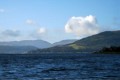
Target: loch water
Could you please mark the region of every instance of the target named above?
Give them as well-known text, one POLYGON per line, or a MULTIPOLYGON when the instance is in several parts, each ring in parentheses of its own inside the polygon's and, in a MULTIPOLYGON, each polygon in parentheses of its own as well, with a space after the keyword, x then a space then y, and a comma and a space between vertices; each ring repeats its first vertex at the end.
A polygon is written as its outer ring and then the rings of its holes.
POLYGON ((0 54, 0 80, 120 80, 120 55, 118 54, 99 54, 81 53, 51 53, 43 54, 39 53, 41 54, 0 54))

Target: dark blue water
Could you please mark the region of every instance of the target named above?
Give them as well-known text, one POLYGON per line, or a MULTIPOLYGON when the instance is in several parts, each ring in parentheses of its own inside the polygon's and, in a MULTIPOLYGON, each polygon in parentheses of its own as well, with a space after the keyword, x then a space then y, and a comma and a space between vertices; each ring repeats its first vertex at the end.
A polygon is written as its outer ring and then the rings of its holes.
POLYGON ((55 54, 42 54, 32 55, 34 54, 26 55, 0 55, 0 80, 120 80, 120 55, 116 54, 86 54, 72 53, 68 54, 68 53, 61 54, 57 54, 53 53, 55 54))

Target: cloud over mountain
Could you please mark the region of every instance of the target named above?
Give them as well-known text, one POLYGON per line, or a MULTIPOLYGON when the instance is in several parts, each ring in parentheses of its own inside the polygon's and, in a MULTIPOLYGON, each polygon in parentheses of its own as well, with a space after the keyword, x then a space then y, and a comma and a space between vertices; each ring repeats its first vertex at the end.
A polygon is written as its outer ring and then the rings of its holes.
POLYGON ((82 17, 71 17, 70 20, 69 19, 65 26, 65 29, 66 33, 71 33, 77 35, 75 36, 83 37, 91 35, 96 34, 99 32, 100 32, 100 30, 99 26, 97 22, 97 20, 95 16, 89 15, 90 16, 82 17))

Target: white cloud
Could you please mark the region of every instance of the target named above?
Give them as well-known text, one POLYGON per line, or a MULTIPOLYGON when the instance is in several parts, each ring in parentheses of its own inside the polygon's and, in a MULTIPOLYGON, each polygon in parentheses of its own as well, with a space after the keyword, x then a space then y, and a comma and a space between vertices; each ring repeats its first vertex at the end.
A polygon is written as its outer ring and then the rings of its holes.
POLYGON ((46 29, 42 27, 43 28, 39 28, 37 31, 38 34, 41 34, 46 33, 46 29))
POLYGON ((26 22, 26 24, 32 25, 36 25, 36 22, 30 19, 27 19, 26 22))
POLYGON ((6 11, 4 9, 0 9, 0 13, 2 13, 6 11))
POLYGON ((99 27, 95 16, 89 15, 90 16, 82 17, 74 17, 70 18, 70 19, 65 26, 65 29, 66 33, 72 33, 76 35, 78 37, 79 36, 80 37, 84 37, 89 36, 94 34, 98 34, 96 33, 100 32, 100 28, 99 27))

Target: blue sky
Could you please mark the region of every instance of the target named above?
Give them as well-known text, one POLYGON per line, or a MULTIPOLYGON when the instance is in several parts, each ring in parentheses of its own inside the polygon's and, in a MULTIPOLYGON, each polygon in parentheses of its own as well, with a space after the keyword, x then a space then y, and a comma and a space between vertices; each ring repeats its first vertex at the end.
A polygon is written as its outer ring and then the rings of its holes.
POLYGON ((42 39, 50 42, 54 42, 66 39, 79 39, 99 32, 103 30, 119 30, 120 22, 120 0, 1 0, 0 3, 0 35, 1 41, 21 40, 32 39, 42 39), (91 21, 92 18, 92 23, 91 21), (95 24, 94 22, 95 20, 95 24), (92 31, 93 29, 93 33, 92 31))

